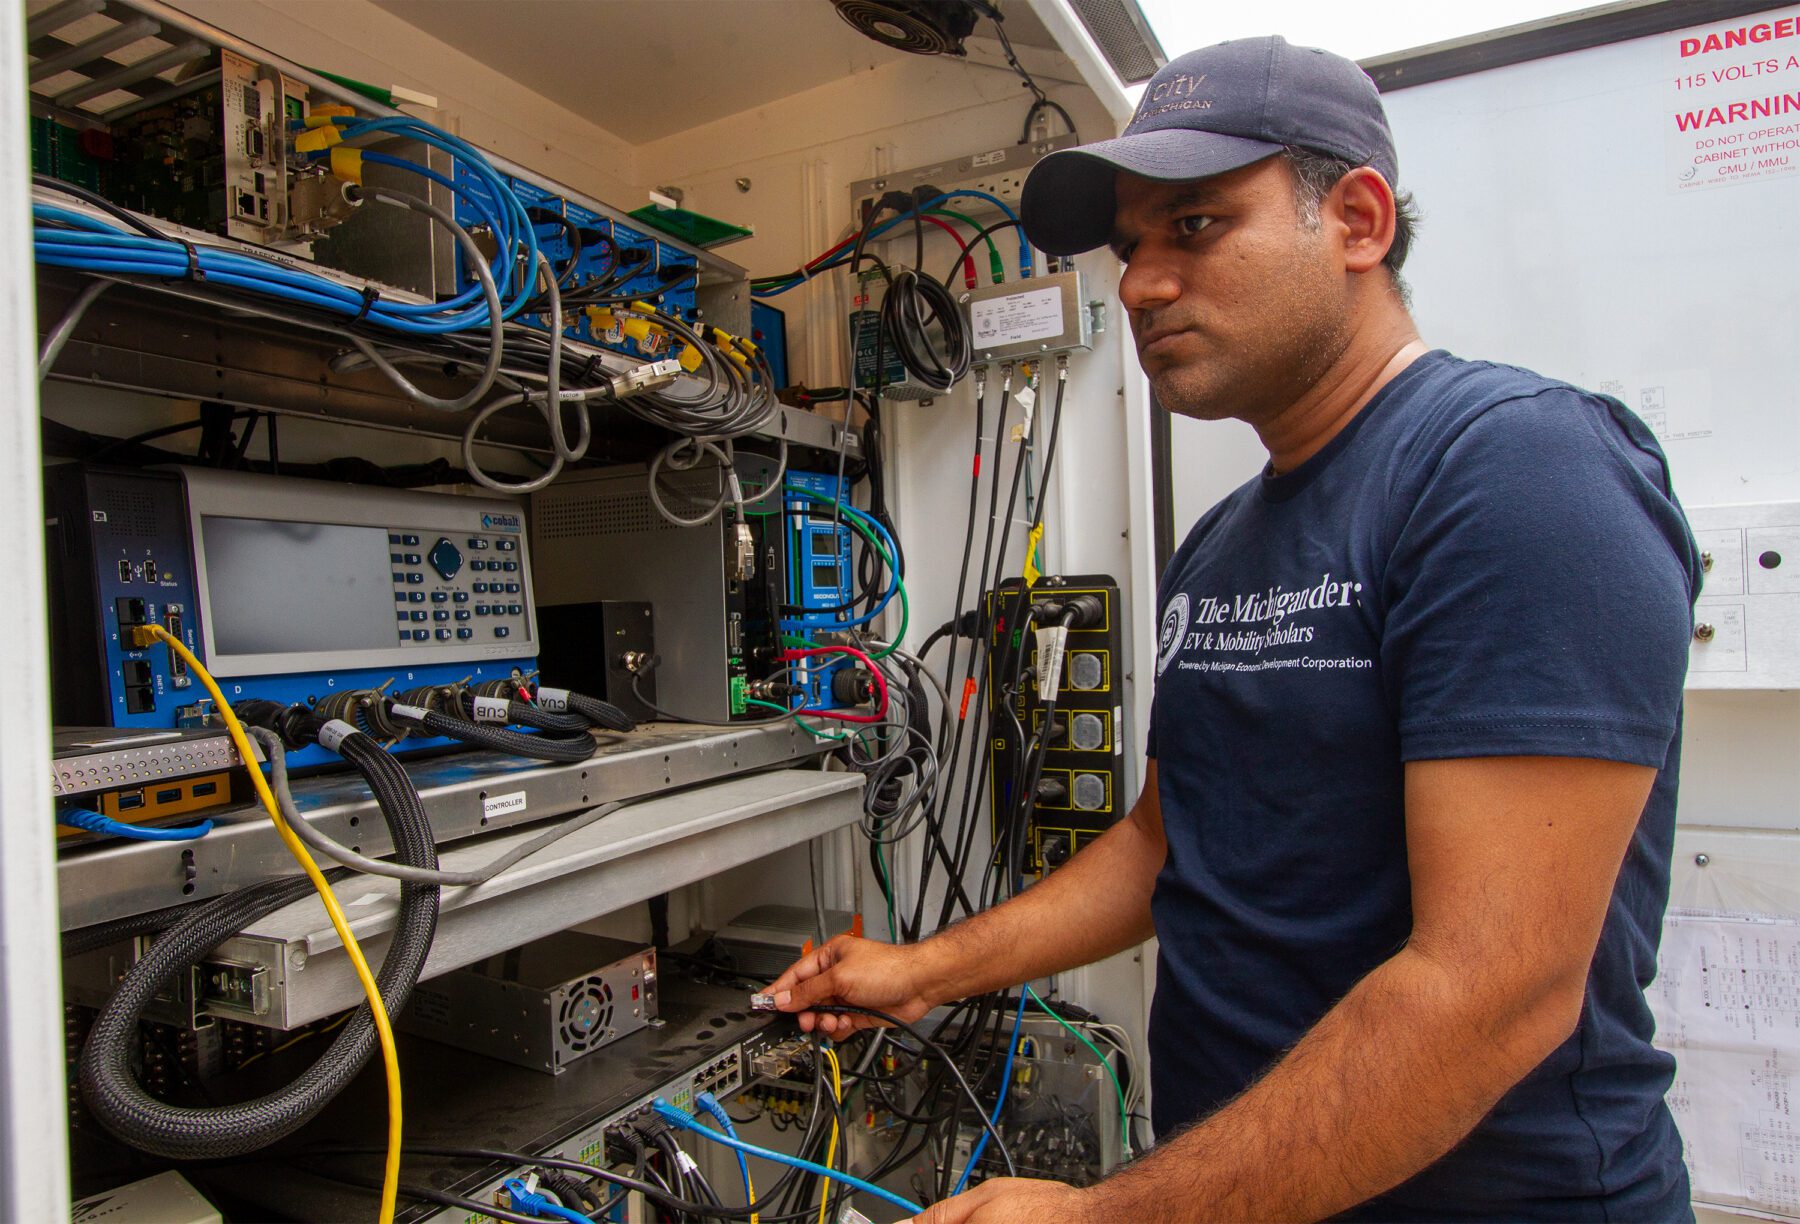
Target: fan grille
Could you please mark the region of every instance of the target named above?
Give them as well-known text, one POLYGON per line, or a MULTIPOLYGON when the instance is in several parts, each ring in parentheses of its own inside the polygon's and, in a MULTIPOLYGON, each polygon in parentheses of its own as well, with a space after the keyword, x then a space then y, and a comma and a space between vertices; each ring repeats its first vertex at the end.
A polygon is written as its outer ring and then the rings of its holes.
POLYGON ((962 39, 974 26, 973 11, 960 4, 908 3, 904 0, 831 0, 843 19, 863 34, 896 50, 923 55, 965 55, 962 39))
POLYGON ((604 1041, 613 1028, 612 989, 606 981, 597 976, 588 978, 564 997, 558 1015, 559 1042, 569 1051, 579 1054, 604 1041))

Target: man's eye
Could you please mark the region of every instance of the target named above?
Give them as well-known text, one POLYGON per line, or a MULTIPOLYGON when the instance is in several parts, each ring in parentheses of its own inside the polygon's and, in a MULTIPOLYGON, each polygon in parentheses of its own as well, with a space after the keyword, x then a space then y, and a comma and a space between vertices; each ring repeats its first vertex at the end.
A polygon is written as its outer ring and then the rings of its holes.
POLYGON ((1191 236, 1198 233, 1213 222, 1214 218, 1203 215, 1180 217, 1176 223, 1180 231, 1185 235, 1191 236))

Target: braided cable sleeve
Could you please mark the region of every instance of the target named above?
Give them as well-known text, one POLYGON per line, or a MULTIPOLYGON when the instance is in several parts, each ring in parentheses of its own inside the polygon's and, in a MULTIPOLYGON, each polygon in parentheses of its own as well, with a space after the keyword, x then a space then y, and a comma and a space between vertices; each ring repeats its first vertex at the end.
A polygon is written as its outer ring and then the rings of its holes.
POLYGON ((571 692, 569 699, 570 706, 592 724, 605 729, 622 732, 634 730, 638 721, 621 708, 608 702, 584 694, 571 692))
MULTIPOLYGON (((231 1157, 260 1149, 292 1133, 317 1114, 365 1065, 376 1049, 375 1023, 366 1003, 358 1007, 320 1058, 286 1087, 248 1102, 205 1108, 176 1106, 151 1098, 131 1075, 131 1048, 143 1011, 177 976, 243 928, 311 890, 310 882, 300 877, 247 889, 203 906, 166 931, 131 970, 96 1018, 79 1063, 79 1085, 88 1108, 116 1137, 141 1150, 173 1160, 231 1157)), ((421 801, 400 767, 367 734, 347 734, 338 751, 365 776, 384 815, 400 861, 429 869, 437 866, 435 843, 421 801)), ((439 890, 435 885, 401 884, 399 916, 376 982, 388 1012, 397 1015, 404 1007, 424 965, 435 932, 439 890)))
POLYGON ((511 724, 530 727, 562 736, 585 734, 589 728, 589 720, 578 715, 554 713, 524 702, 508 701, 507 715, 511 724))
POLYGON ((527 735, 500 727, 490 727, 428 710, 423 718, 414 720, 430 735, 452 738, 469 745, 533 759, 563 763, 576 763, 589 759, 597 749, 597 742, 584 732, 578 737, 562 738, 543 735, 527 735))

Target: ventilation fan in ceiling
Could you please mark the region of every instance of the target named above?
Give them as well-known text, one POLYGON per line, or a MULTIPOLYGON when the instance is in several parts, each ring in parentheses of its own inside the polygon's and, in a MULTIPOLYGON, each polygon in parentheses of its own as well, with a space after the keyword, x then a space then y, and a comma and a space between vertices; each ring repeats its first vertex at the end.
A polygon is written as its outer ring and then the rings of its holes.
POLYGON ((995 15, 989 5, 962 0, 831 0, 841 17, 861 33, 893 49, 921 55, 966 55, 963 40, 970 35, 981 17, 995 15))

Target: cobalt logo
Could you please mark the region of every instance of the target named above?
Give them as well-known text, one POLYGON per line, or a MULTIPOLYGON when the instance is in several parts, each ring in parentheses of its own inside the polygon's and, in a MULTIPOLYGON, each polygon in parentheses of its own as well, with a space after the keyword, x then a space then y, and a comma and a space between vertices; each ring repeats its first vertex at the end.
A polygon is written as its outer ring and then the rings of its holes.
POLYGON ((484 528, 495 530, 510 531, 520 531, 521 523, 517 515, 501 513, 485 513, 482 518, 482 524, 484 528))
POLYGON ((1189 599, 1184 591, 1174 596, 1163 616, 1159 634, 1159 654, 1157 664, 1157 670, 1159 677, 1174 659, 1185 638, 1189 621, 1189 599))

